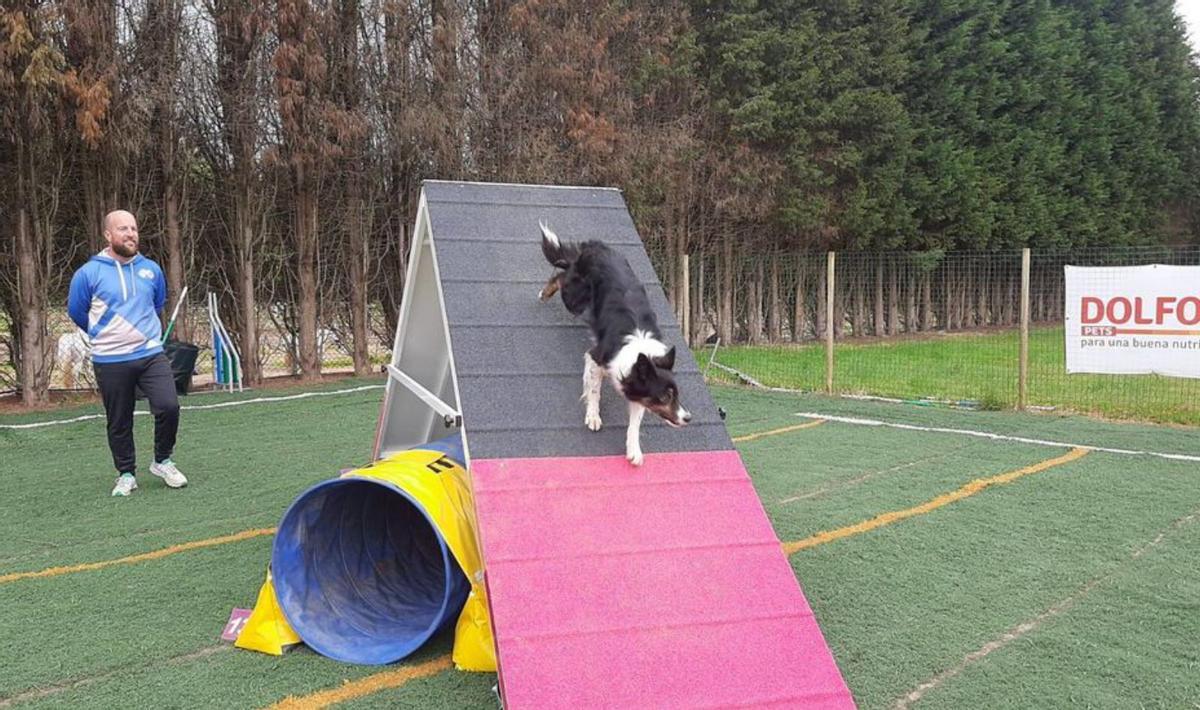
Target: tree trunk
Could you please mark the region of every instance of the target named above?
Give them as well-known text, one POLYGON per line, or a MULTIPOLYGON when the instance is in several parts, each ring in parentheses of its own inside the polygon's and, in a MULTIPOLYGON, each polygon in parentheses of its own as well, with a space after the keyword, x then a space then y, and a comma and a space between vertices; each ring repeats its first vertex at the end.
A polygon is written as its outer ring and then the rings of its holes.
POLYGON ((968 292, 969 274, 966 268, 962 268, 959 273, 956 280, 956 307, 957 329, 962 330, 974 324, 969 319, 971 316, 971 309, 972 305, 968 298, 968 292))
POLYGON ((146 27, 143 37, 156 51, 152 80, 155 87, 153 98, 156 104, 152 122, 157 124, 156 136, 162 183, 162 229, 165 239, 167 268, 166 273, 169 299, 165 305, 165 317, 169 319, 178 304, 177 318, 172 334, 179 340, 190 341, 190 330, 187 320, 187 303, 179 303, 185 283, 183 243, 181 234, 180 215, 181 202, 179 172, 176 157, 178 153, 175 80, 179 72, 178 42, 183 3, 179 0, 154 0, 147 4, 146 27))
POLYGON ((733 328, 733 247, 732 240, 729 235, 724 235, 721 257, 719 262, 720 280, 718 333, 722 344, 727 345, 732 342, 733 328))
POLYGON ((259 359, 256 299, 256 278, 253 260, 248 257, 243 260, 239 259, 237 272, 238 294, 238 307, 240 311, 241 329, 241 358, 243 383, 250 386, 256 386, 262 382, 263 374, 259 359))
POLYGON ((352 356, 355 375, 362 376, 369 374, 370 370, 367 320, 366 277, 367 253, 366 236, 364 232, 364 206, 357 177, 352 176, 348 185, 348 198, 346 224, 348 232, 351 324, 353 345, 352 356))
POLYGON ((900 334, 900 293, 898 279, 898 264, 895 258, 891 258, 888 264, 888 302, 887 329, 890 335, 900 334))
MULTIPOLYGON (((249 193, 240 191, 235 195, 233 222, 235 245, 238 308, 240 312, 242 377, 245 384, 255 387, 262 382, 263 374, 259 359, 259 342, 257 308, 255 255, 255 234, 249 207, 249 193)), ((239 176, 234 181, 235 186, 249 181, 245 176, 239 176)))
POLYGON ((942 330, 951 330, 953 322, 953 282, 951 276, 951 266, 945 262, 943 266, 941 299, 943 303, 940 310, 942 314, 941 325, 942 330))
POLYGON ((384 238, 382 243, 376 242, 373 253, 377 263, 374 267, 377 281, 371 297, 377 298, 383 321, 383 344, 391 355, 398 324, 403 290, 396 287, 397 282, 403 283, 407 277, 405 272, 408 253, 401 253, 406 244, 404 227, 395 224, 395 219, 390 216, 385 218, 383 228, 384 238))
POLYGON ((1002 313, 1004 301, 1004 285, 1006 268, 1002 268, 998 271, 990 271, 988 280, 990 285, 988 297, 989 301, 990 321, 993 325, 1002 325, 1002 313))
POLYGON ((692 311, 690 320, 691 332, 688 336, 688 342, 693 347, 698 347, 704 343, 700 335, 704 332, 703 321, 706 312, 705 301, 706 296, 705 283, 707 272, 704 251, 700 249, 696 257, 696 278, 694 292, 690 300, 692 311))
POLYGON ((17 281, 20 327, 20 354, 19 373, 23 405, 30 407, 46 404, 49 400, 49 369, 47 365, 47 339, 45 279, 39 274, 38 262, 44 251, 40 238, 24 204, 18 202, 16 218, 17 281))
POLYGON ((791 339, 794 343, 801 342, 806 328, 805 291, 806 261, 803 257, 797 260, 795 297, 793 313, 791 339))
POLYGON ((681 302, 678 292, 679 284, 678 267, 675 257, 675 245, 676 237, 674 227, 674 210, 667 208, 665 218, 666 223, 663 229, 663 242, 658 243, 660 248, 652 250, 661 254, 660 263, 653 264, 664 279, 664 292, 673 313, 678 323, 682 323, 682 318, 679 310, 681 302))
POLYGON ((775 254, 771 262, 769 294, 768 327, 768 338, 771 343, 778 343, 782 340, 781 312, 782 308, 780 296, 779 255, 775 254))
MULTIPOLYGON (((368 305, 367 238, 369 217, 365 206, 370 200, 364 198, 364 182, 361 165, 368 161, 364 129, 361 133, 357 131, 340 146, 345 160, 345 183, 342 191, 345 233, 343 239, 346 249, 351 335, 351 356, 355 374, 361 376, 369 373, 368 305)), ((348 122, 366 121, 363 109, 363 57, 360 51, 358 33, 362 23, 359 0, 340 0, 333 5, 336 27, 332 41, 334 58, 329 68, 335 80, 334 95, 348 122)))
POLYGON ((392 164, 389 188, 389 202, 395 202, 386 223, 387 241, 381 261, 382 276, 380 280, 382 288, 381 305, 386 324, 387 342, 390 350, 395 338, 395 330, 398 324, 404 285, 407 278, 407 261, 409 254, 408 204, 406 171, 398 160, 392 164))
MULTIPOLYGON (((678 321, 681 325, 685 322, 690 320, 690 315, 684 311, 690 309, 690 294, 685 292, 689 280, 684 272, 685 266, 685 257, 687 253, 687 236, 684 230, 682 221, 678 226, 674 253, 675 275, 676 285, 674 289, 677 300, 678 321)), ((687 334, 683 333, 685 340, 687 340, 687 334)))
POLYGON ((921 275, 921 288, 922 318, 920 327, 922 331, 928 331, 934 329, 934 309, 931 288, 932 275, 929 273, 921 275))
POLYGON ((1053 319, 1057 322, 1062 322, 1064 318, 1065 298, 1064 290, 1065 288, 1065 278, 1062 270, 1056 270, 1054 277, 1054 290, 1051 307, 1053 319))
POLYGON ((906 301, 905 305, 904 332, 913 333, 920 331, 921 327, 917 302, 917 295, 920 288, 920 278, 912 269, 905 269, 904 288, 906 301))
MULTIPOLYGON (((172 180, 168 180, 165 186, 164 203, 164 230, 166 239, 168 292, 171 297, 166 306, 166 314, 169 318, 180 298, 185 284, 183 246, 179 216, 179 200, 172 180)), ((183 303, 179 308, 174 333, 177 340, 190 341, 191 333, 187 320, 187 304, 183 303)))
POLYGON ((945 330, 957 330, 960 328, 962 315, 959 294, 959 274, 953 273, 948 276, 949 282, 949 289, 947 295, 949 310, 947 321, 945 325, 945 330))
POLYGON ((117 208, 117 197, 115 188, 108 184, 102 158, 95 155, 95 151, 85 148, 82 160, 82 182, 84 197, 82 208, 84 221, 92 246, 91 252, 95 253, 107 245, 103 235, 103 217, 110 211, 117 208))
POLYGON ((753 345, 760 343, 762 332, 763 268, 761 260, 756 260, 749 290, 749 301, 747 311, 747 342, 753 345))
POLYGON ((1008 269, 1004 280, 1007 282, 1007 293, 1003 301, 1003 311, 1002 316, 1004 325, 1009 326, 1014 324, 1015 320, 1015 305, 1017 294, 1017 282, 1019 278, 1019 274, 1015 274, 1008 269))
POLYGON ((860 271, 852 277, 849 286, 852 290, 851 296, 852 304, 852 337, 861 337, 866 335, 865 284, 865 275, 860 267, 864 265, 863 260, 859 261, 860 271))
POLYGON ((840 275, 835 269, 833 290, 834 294, 833 317, 832 329, 835 338, 843 338, 847 317, 846 296, 847 290, 854 288, 850 281, 848 269, 842 268, 840 275))
POLYGON ((978 289, 978 275, 973 263, 969 262, 964 266, 962 282, 962 299, 964 314, 965 328, 969 330, 975 328, 979 321, 976 309, 976 296, 978 289))
POLYGON ((261 195, 260 183, 256 179, 256 154, 260 132, 257 106, 261 100, 256 87, 262 76, 254 55, 264 28, 248 3, 222 2, 210 6, 216 55, 216 91, 223 118, 221 129, 222 148, 230 157, 228 165, 217 164, 220 170, 219 179, 228 247, 233 254, 240 351, 243 383, 256 387, 263 379, 259 348, 257 297, 258 272, 256 247, 258 231, 253 206, 261 195))
POLYGON ((302 381, 319 381, 321 364, 317 344, 318 283, 316 268, 316 254, 318 206, 312 189, 301 176, 298 182, 295 205, 295 220, 297 255, 299 334, 299 356, 302 381))
POLYGON ((431 68, 433 77, 433 103, 441 115, 440 128, 445 138, 441 143, 443 149, 430 156, 438 173, 448 178, 457 178, 464 173, 462 146, 467 143, 464 139, 467 129, 465 118, 466 108, 460 67, 459 42, 463 36, 463 22, 458 3, 443 0, 433 0, 430 5, 430 16, 432 24, 431 68))
POLYGON ((1040 268, 1033 272, 1032 284, 1033 294, 1037 296, 1034 301, 1033 316, 1033 321, 1040 321, 1045 320, 1046 309, 1045 292, 1045 271, 1040 268))
POLYGON ((994 320, 992 312, 991 295, 993 287, 993 273, 991 268, 984 268, 979 278, 980 286, 977 318, 979 326, 989 326, 994 320))
POLYGON ((827 328, 827 320, 826 316, 828 309, 828 281, 827 268, 822 267, 817 269, 818 275, 816 301, 817 306, 814 314, 815 318, 815 338, 820 339, 825 336, 827 328))
POLYGON ((884 288, 884 260, 881 254, 876 256, 875 278, 873 326, 873 331, 876 336, 887 336, 887 325, 885 319, 884 288))
POLYGON ((81 221, 94 253, 105 246, 102 223, 106 212, 126 206, 117 204, 123 175, 128 180, 125 169, 129 162, 129 153, 118 147, 118 142, 126 137, 120 134, 128 117, 114 107, 125 107, 126 69, 118 58, 118 3, 89 1, 85 2, 68 2, 58 4, 65 31, 64 55, 70 72, 83 79, 82 83, 91 85, 67 91, 73 95, 69 101, 76 119, 72 150, 76 153, 78 176, 82 188, 81 221), (94 99, 102 90, 105 96, 102 102, 94 99))
POLYGON ((961 268, 951 274, 952 330, 961 330, 964 322, 964 295, 963 276, 961 268))

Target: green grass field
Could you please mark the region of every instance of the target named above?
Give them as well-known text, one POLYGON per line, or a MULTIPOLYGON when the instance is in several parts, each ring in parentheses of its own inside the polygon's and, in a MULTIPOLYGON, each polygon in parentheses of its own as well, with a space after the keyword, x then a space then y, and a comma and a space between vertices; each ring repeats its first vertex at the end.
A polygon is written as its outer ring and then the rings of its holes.
MULTIPOLYGON (((923 339, 892 339, 859 344, 840 342, 835 347, 835 388, 840 392, 910 399, 973 400, 988 408, 1013 408, 1017 405, 1019 337, 1016 331, 936 336, 923 339)), ((1070 375, 1065 373, 1063 330, 1059 327, 1033 329, 1030 339, 1029 400, 1030 404, 1121 419, 1200 425, 1200 381, 1156 376, 1070 375)), ((823 343, 797 346, 736 346, 718 349, 716 361, 748 374, 768 386, 815 391, 825 391, 825 353, 823 343)), ((695 353, 701 365, 709 361, 710 349, 695 353)), ((729 379, 714 367, 709 375, 729 379)))
MULTIPOLYGON (((787 543, 839 529, 842 537, 797 551, 789 557, 849 686, 861 708, 888 708, 917 691, 916 708, 1130 707, 1190 708, 1200 701, 1200 465, 1193 461, 1093 452, 926 511, 921 506, 970 483, 1064 456, 1067 448, 830 421, 737 444, 780 539, 787 543), (860 524, 886 513, 908 510, 908 517, 865 531, 860 524)), ((298 648, 279 658, 234 649, 217 638, 232 606, 252 606, 268 560, 271 537, 261 536, 129 564, 0 582, 0 707, 263 707, 396 669, 346 666, 298 648)), ((7 500, 0 510, 0 580, 9 574, 110 560, 273 525, 301 489, 369 458, 381 389, 324 397, 184 412, 178 460, 193 482, 177 492, 146 476, 131 499, 110 499, 112 479, 101 419, 25 431, 0 429, 0 476, 7 500)), ((1031 437, 1080 445, 1200 455, 1196 430, 1103 422, 1079 417, 942 409, 713 387, 735 437, 802 423, 796 411, 1031 437)), ((338 707, 495 708, 493 675, 443 671, 343 703, 338 707)), ((0 419, 3 425, 95 413, 96 406, 0 419)), ((444 658, 452 640, 445 634, 399 667, 444 658)), ((187 406, 289 393, 274 392, 187 397, 187 406)), ((151 421, 139 416, 136 433, 142 452, 151 446, 151 421)), ((350 380, 320 386, 328 392, 375 383, 350 380)))

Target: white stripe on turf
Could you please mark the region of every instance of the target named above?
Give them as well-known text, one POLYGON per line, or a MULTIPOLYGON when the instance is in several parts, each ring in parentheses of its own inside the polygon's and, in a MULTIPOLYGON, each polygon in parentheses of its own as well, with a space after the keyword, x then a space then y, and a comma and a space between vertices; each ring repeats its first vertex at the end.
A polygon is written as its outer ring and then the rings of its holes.
POLYGON ((1006 435, 973 430, 938 427, 930 427, 872 419, 838 416, 809 412, 798 412, 795 416, 811 419, 820 419, 835 422, 867 426, 880 426, 913 431, 956 434, 1003 441, 1010 441, 1045 446, 1079 448, 1102 452, 1126 455, 1151 456, 1167 459, 1200 462, 1200 455, 1179 454, 1149 451, 1112 448, 1083 444, 1006 435))
MULTIPOLYGON (((217 409, 259 403, 277 402, 317 397, 339 395, 377 389, 382 389, 385 385, 368 385, 350 389, 322 392, 310 392, 292 395, 273 397, 262 397, 246 400, 238 400, 206 405, 183 405, 180 409, 189 411, 200 410, 217 409)), ((103 419, 105 414, 91 414, 68 419, 52 420, 22 424, 0 425, 0 429, 29 429, 68 424, 96 419, 103 419)), ((135 416, 150 415, 149 411, 139 410, 134 412, 135 416)))

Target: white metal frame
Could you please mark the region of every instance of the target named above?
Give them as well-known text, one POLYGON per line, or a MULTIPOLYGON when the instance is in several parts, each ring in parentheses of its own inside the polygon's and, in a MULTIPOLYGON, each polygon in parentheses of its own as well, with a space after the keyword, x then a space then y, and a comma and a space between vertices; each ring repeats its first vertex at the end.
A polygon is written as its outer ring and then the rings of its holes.
POLYGON ((390 363, 387 367, 388 378, 373 453, 375 459, 457 432, 463 436, 464 453, 468 450, 460 408, 461 401, 446 312, 444 296, 426 197, 421 193, 406 272, 406 278, 390 363), (419 338, 419 350, 413 346, 419 338))

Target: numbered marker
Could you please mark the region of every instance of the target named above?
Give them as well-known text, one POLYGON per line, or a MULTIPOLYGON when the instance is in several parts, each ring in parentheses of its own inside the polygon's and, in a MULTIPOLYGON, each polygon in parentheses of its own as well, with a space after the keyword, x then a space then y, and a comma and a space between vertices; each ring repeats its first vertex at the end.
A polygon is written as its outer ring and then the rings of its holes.
POLYGON ((236 640, 247 622, 251 614, 251 610, 238 608, 234 608, 222 632, 221 637, 223 640, 232 642, 236 640))

